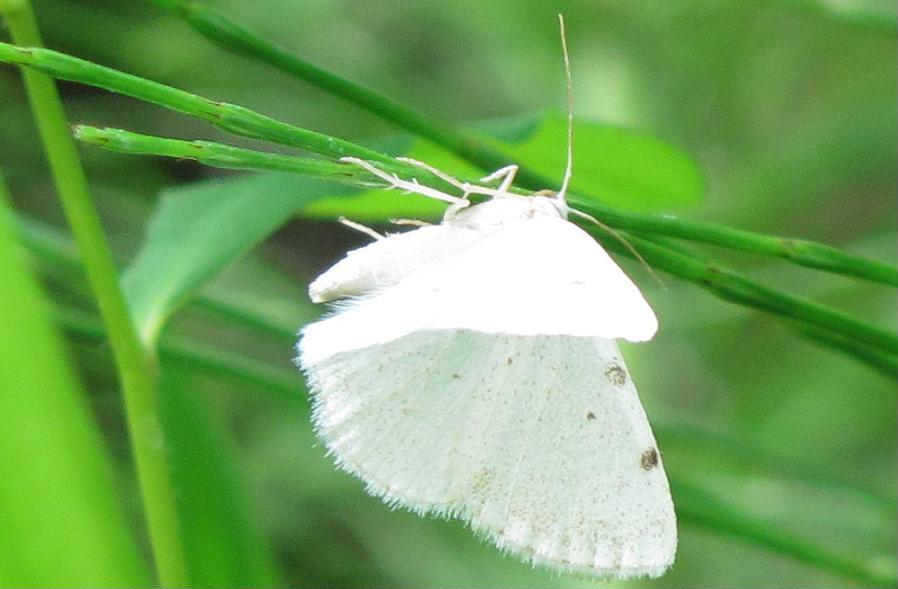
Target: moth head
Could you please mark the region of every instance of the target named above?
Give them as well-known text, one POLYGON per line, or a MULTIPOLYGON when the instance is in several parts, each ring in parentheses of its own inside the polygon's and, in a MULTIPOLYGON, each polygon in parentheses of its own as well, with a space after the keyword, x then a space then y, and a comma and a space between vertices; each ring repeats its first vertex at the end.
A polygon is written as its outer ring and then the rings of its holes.
POLYGON ((506 196, 497 196, 487 201, 460 209, 449 208, 444 217, 444 222, 459 227, 482 230, 494 228, 510 222, 521 221, 542 217, 548 217, 566 219, 568 210, 564 202, 553 196, 528 196, 508 195, 506 196))

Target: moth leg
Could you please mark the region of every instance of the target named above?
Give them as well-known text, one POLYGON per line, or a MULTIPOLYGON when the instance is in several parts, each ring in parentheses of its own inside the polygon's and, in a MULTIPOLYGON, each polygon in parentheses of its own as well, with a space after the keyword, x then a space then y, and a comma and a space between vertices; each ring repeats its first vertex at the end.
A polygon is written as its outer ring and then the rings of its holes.
MULTIPOLYGON (((472 184, 468 182, 463 182, 428 164, 411 158, 402 157, 398 157, 397 160, 402 161, 423 169, 429 172, 464 192, 462 198, 466 200, 470 194, 476 194, 494 197, 499 195, 502 191, 488 187, 472 184)), ((507 166, 480 181, 487 181, 497 179, 496 173, 502 172, 502 175, 507 174, 509 168, 513 168, 517 169, 517 166, 507 166)))
MULTIPOLYGON (((518 165, 509 165, 498 170, 481 179, 481 182, 488 182, 503 179, 498 189, 489 187, 464 183, 465 199, 471 194, 475 194, 487 196, 493 198, 507 196, 512 184, 518 169, 518 165)), ((452 205, 446 211, 444 215, 445 220, 451 219, 463 207, 456 205, 452 205)))
POLYGON ((477 185, 461 181, 430 165, 415 159, 404 157, 397 157, 396 159, 423 169, 464 192, 462 198, 466 200, 469 195, 474 194, 493 197, 502 195, 508 192, 518 169, 517 165, 510 165, 502 168, 481 179, 481 182, 488 182, 502 178, 506 178, 505 182, 497 189, 489 187, 477 185))
POLYGON ((444 172, 430 165, 415 159, 406 157, 397 157, 396 159, 422 169, 432 174, 440 179, 464 192, 466 195, 470 193, 471 184, 463 182, 444 172))
POLYGON ((512 164, 501 168, 495 171, 481 179, 481 182, 488 182, 496 180, 502 180, 499 186, 496 190, 497 193, 508 193, 512 185, 519 168, 517 165, 512 164))
POLYGON ((339 161, 346 163, 354 164, 362 168, 371 174, 387 182, 389 188, 396 188, 405 192, 419 194, 426 197, 445 202, 462 207, 466 207, 470 204, 466 199, 453 196, 427 186, 420 184, 416 179, 406 180, 401 179, 396 175, 385 171, 378 168, 370 162, 354 157, 342 157, 339 161))
MULTIPOLYGON (((472 194, 494 197, 502 195, 503 189, 499 190, 489 187, 472 184, 467 182, 463 182, 428 164, 411 158, 401 157, 396 158, 396 159, 421 168, 429 172, 463 192, 462 199, 468 202, 468 197, 472 194)), ((447 215, 450 217, 464 207, 460 206, 456 206, 452 212, 447 215)))
POLYGON ((390 219, 390 222, 395 225, 402 226, 408 226, 425 227, 430 226, 433 224, 428 222, 420 220, 414 219, 410 219, 400 218, 398 219, 390 219))
POLYGON ((387 237, 366 226, 348 219, 341 217, 338 220, 341 224, 371 237, 376 240, 381 240, 387 237))

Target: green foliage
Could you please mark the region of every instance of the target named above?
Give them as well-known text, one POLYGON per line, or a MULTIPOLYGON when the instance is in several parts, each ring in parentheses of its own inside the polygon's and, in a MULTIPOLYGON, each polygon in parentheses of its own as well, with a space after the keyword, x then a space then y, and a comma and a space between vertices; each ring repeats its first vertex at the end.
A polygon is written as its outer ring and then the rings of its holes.
MULTIPOLYGON (((213 182, 161 195, 159 206, 150 224, 142 249, 123 276, 123 286, 142 339, 152 345, 169 316, 200 287, 235 259, 265 239, 295 213, 304 203, 314 199, 324 187, 317 188, 307 179, 299 186, 294 178, 273 174, 246 178, 233 182, 213 182)), ((333 186, 326 185, 327 191, 333 191, 333 186)))
POLYGON ((190 376, 166 366, 160 383, 161 413, 170 449, 169 458, 174 478, 178 483, 178 505, 183 529, 187 563, 193 585, 201 587, 273 587, 282 585, 271 557, 270 549, 262 537, 250 510, 236 470, 227 436, 216 419, 215 412, 208 400, 199 396, 190 376))
MULTIPOLYGON (((95 412, 106 426, 103 437, 134 504, 148 520, 154 565, 163 585, 234 586, 569 586, 580 580, 550 576, 500 556, 456 524, 390 511, 335 468, 314 443, 301 378, 290 364, 295 332, 318 313, 304 298, 303 283, 359 240, 330 222, 339 215, 379 225, 393 218, 438 218, 438 202, 371 188, 374 177, 337 161, 344 154, 371 159, 390 172, 449 190, 440 180, 390 156, 406 154, 471 181, 508 162, 519 163, 522 192, 558 186, 564 161, 564 118, 532 114, 559 103, 563 84, 538 72, 560 70, 552 11, 535 4, 467 3, 459 14, 395 5, 386 21, 329 12, 333 8, 281 5, 282 19, 233 1, 227 10, 326 63, 362 63, 344 77, 306 61, 198 1, 156 0, 214 43, 250 61, 244 63, 191 37, 161 14, 47 3, 44 16, 53 46, 173 83, 171 87, 49 50, 0 44, 0 60, 24 66, 47 147, 80 256, 67 235, 53 228, 49 186, 21 104, 10 102, 0 165, 10 169, 21 212, 19 228, 51 292, 54 315, 68 333, 95 412), (78 126, 77 138, 110 151, 84 150, 113 251, 129 261, 121 279, 128 308, 115 309, 117 277, 71 152, 59 167, 67 132, 61 111, 47 118, 53 84, 35 72, 103 88, 188 115, 178 119, 103 95, 68 93, 79 119, 138 128, 141 132, 78 126), (404 101, 463 118, 464 125, 449 125, 347 80, 405 88, 404 101), (260 61, 399 127, 401 134, 259 68, 260 61), (239 137, 233 141, 171 139, 205 132, 198 121, 239 137), (379 62, 374 46, 392 55, 418 56, 421 65, 379 62), (126 418, 102 392, 125 384, 126 418), (184 161, 253 172, 226 178, 184 161), (120 428, 128 428, 138 468, 128 475, 129 460, 120 428), (174 160, 124 159, 111 152, 165 156, 174 160), (164 58, 143 48, 167 40, 164 58), (491 121, 494 113, 523 112, 512 120, 491 121), (140 414, 162 428, 141 430, 140 414), (140 453, 156 443, 155 463, 140 453)), ((655 586, 895 586, 895 375, 898 353, 892 286, 898 285, 893 204, 895 161, 894 12, 867 3, 849 10, 823 3, 779 1, 759 11, 750 3, 653 3, 569 10, 578 111, 572 203, 620 232, 650 267, 675 278, 658 292, 636 264, 630 267, 663 321, 654 343, 625 349, 663 450, 682 527, 678 565, 655 586), (701 219, 718 218, 757 232, 701 219)), ((0 437, 0 476, 14 483, 0 499, 0 584, 146 583, 147 575, 122 524, 101 443, 47 321, 42 295, 1 246, 0 263, 17 288, 3 289, 6 332, 0 376, 35 378, 2 398, 12 404, 0 437), (86 526, 86 539, 67 555, 68 525, 86 526), (50 554, 59 564, 51 580, 32 573, 50 554), (31 524, 43 505, 59 529, 31 524), (46 462, 15 451, 21 439, 46 462), (43 402, 21 404, 23 389, 43 402)), ((13 32, 21 35, 24 0, 2 0, 13 32)), ((610 250, 633 257, 631 249, 598 227, 587 227, 610 250)), ((0 76, 0 89, 16 83, 0 76)))
MULTIPOLYGON (((679 150, 653 137, 616 127, 578 120, 574 129, 576 139, 572 191, 588 188, 601 196, 602 202, 624 209, 649 211, 676 209, 696 204, 700 201, 703 189, 701 176, 694 162, 679 150)), ((542 177, 556 179, 555 188, 559 185, 565 169, 566 118, 557 114, 549 114, 530 120, 527 133, 505 141, 490 136, 482 137, 483 141, 494 145, 507 155, 508 160, 534 171, 542 177)), ((393 191, 371 190, 350 198, 324 199, 311 204, 302 212, 309 217, 331 218, 342 216, 368 222, 385 223, 394 218, 437 219, 443 207, 440 203, 398 194, 393 191)), ((464 177, 473 178, 480 174, 477 168, 446 149, 425 140, 417 140, 403 151, 406 156, 464 177)), ((514 122, 491 126, 490 133, 501 136, 522 123, 514 122)))
POLYGON ((49 307, 22 254, 2 185, 0 185, 0 275, 4 276, 4 286, 0 291, 0 353, 3 359, 0 374, 0 459, 2 470, 0 499, 0 583, 4 586, 144 586, 149 578, 124 515, 122 498, 115 488, 115 474, 81 387, 68 362, 68 354, 49 313, 49 307))
MULTIPOLYGON (((603 203, 617 208, 642 211, 675 210, 698 204, 703 193, 703 181, 694 161, 677 149, 649 135, 607 125, 585 122, 575 126, 574 176, 570 187, 573 192, 598 194, 603 203)), ((506 151, 514 161, 544 176, 559 178, 563 175, 565 162, 566 120, 563 116, 553 115, 544 119, 537 129, 520 144, 506 146, 506 151)))
MULTIPOLYGON (((158 578, 162 584, 178 586, 187 584, 189 577, 185 567, 170 475, 166 462, 164 436, 157 411, 151 351, 141 347, 119 283, 112 253, 87 184, 86 175, 69 132, 67 119, 54 81, 40 72, 23 72, 25 86, 61 205, 79 248, 89 284, 107 331, 122 389, 122 395, 142 501, 158 578)), ((3 15, 8 21, 14 40, 24 45, 39 46, 43 43, 29 0, 12 0, 0 5, 3 15)))

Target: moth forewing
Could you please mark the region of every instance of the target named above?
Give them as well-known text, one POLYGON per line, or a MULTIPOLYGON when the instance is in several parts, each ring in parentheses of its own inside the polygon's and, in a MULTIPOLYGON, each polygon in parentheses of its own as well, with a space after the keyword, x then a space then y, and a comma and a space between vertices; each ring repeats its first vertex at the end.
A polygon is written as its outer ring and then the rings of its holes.
POLYGON ((322 303, 351 297, 364 296, 393 286, 414 272, 447 255, 461 250, 481 237, 478 233, 467 229, 445 225, 430 225, 413 230, 386 236, 365 246, 348 252, 345 257, 319 276, 310 284, 309 293, 313 302, 322 303))

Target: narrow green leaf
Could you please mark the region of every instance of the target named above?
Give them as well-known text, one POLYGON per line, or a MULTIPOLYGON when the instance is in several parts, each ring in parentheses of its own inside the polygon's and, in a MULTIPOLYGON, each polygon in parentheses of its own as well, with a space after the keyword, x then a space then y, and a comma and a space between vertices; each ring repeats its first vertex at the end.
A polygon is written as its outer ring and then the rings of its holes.
POLYGON ((149 344, 154 342, 168 317, 202 285, 224 267, 269 236, 300 208, 323 193, 329 194, 348 189, 288 174, 262 174, 233 180, 209 182, 164 192, 153 216, 142 248, 123 276, 123 285, 142 339, 149 344))
POLYGON ((86 125, 74 125, 73 135, 82 142, 121 153, 144 155, 159 155, 173 158, 194 160, 212 167, 228 169, 260 170, 290 172, 315 177, 360 182, 359 176, 369 181, 373 178, 356 167, 344 165, 319 158, 299 157, 247 149, 217 142, 198 140, 188 141, 142 134, 115 128, 99 128, 86 125))
POLYGON ((174 477, 178 482, 178 505, 184 539, 185 552, 193 584, 198 587, 269 587, 282 586, 270 549, 249 506, 225 431, 214 418, 212 404, 195 390, 195 382, 169 364, 164 364, 160 381, 160 405, 174 477))
MULTIPOLYGON (((88 186, 87 178, 69 129, 69 123, 54 80, 38 72, 26 68, 21 71, 25 87, 59 200, 78 247, 94 299, 106 326, 119 380, 133 459, 158 582, 165 587, 181 587, 188 583, 189 575, 184 565, 172 490, 164 449, 165 445, 158 422, 152 355, 141 346, 137 330, 132 322, 108 240, 88 186)), ((33 51, 41 51, 43 43, 35 14, 29 0, 5 0, 0 5, 0 11, 15 42, 34 46, 33 51)))
POLYGON ((67 362, 65 349, 49 318, 47 304, 37 284, 28 271, 13 234, 13 223, 4 199, 0 193, 0 274, 4 281, 0 293, 0 346, 4 363, 0 366, 0 545, 0 583, 4 586, 149 586, 150 577, 140 557, 117 495, 113 472, 80 387, 67 362))
POLYGON ((341 97, 421 137, 443 146, 461 158, 478 162, 480 166, 497 168, 507 163, 505 154, 495 151, 491 146, 424 114, 415 111, 376 92, 333 74, 284 50, 280 47, 260 37, 247 28, 227 17, 213 8, 195 0, 154 0, 156 4, 178 15, 197 31, 215 43, 237 54, 272 66, 325 91, 341 97))

